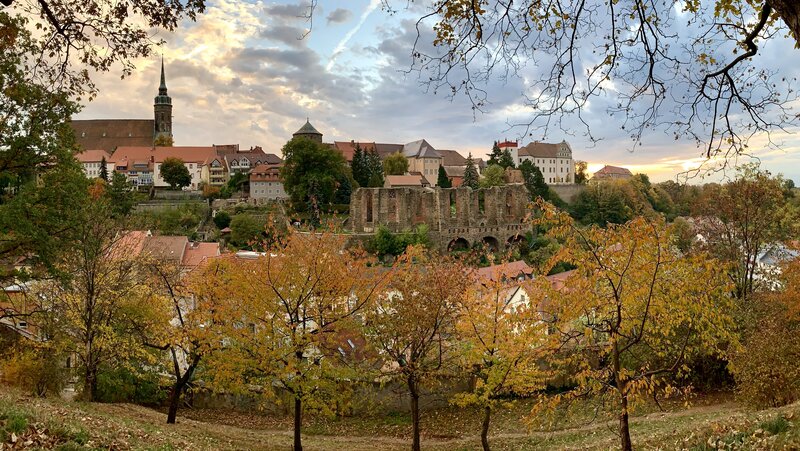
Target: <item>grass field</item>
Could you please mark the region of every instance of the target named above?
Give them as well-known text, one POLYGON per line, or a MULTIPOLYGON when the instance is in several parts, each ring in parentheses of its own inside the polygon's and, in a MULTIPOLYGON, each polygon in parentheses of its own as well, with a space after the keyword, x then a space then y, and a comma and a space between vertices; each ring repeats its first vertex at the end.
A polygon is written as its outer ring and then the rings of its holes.
MULTIPOLYGON (((89 404, 59 400, 30 398, 13 389, 0 388, 0 449, 57 449, 65 451, 84 449, 197 450, 235 449, 248 450, 289 450, 291 446, 291 418, 213 410, 182 410, 177 425, 166 425, 164 413, 144 407, 126 404, 89 404)), ((664 405, 664 412, 647 405, 631 422, 635 449, 800 449, 800 404, 756 412, 743 409, 725 395, 696 399, 689 408, 677 403, 664 405)), ((524 403, 517 403, 508 410, 500 411, 494 416, 490 439, 493 450, 612 449, 616 447, 615 423, 606 417, 595 417, 593 406, 588 405, 547 425, 531 425, 525 420, 530 407, 524 403)), ((389 413, 378 416, 332 419, 308 417, 304 431, 304 448, 310 450, 404 450, 409 448, 410 418, 402 413, 389 413)), ((454 407, 424 412, 423 421, 423 449, 456 451, 480 449, 478 412, 454 407)))

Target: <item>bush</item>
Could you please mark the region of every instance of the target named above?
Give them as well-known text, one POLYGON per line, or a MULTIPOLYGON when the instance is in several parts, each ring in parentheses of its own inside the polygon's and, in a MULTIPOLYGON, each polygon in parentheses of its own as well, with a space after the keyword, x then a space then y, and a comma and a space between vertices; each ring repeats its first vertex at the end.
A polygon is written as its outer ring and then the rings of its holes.
POLYGON ((427 247, 429 243, 428 238, 428 229, 426 225, 421 225, 412 230, 405 230, 397 234, 393 233, 383 226, 379 227, 374 237, 370 242, 369 247, 377 254, 381 256, 386 255, 400 255, 411 245, 422 245, 427 247))
POLYGON ((60 353, 45 347, 39 348, 19 344, 9 354, 3 363, 2 379, 5 383, 19 387, 23 390, 40 397, 60 394, 67 382, 69 374, 67 369, 63 366, 60 353))
POLYGON ((231 218, 230 214, 225 211, 220 210, 216 214, 213 219, 214 223, 219 229, 223 229, 229 226, 231 222, 231 218))
POLYGON ((787 306, 773 296, 758 296, 753 299, 754 311, 751 318, 746 319, 747 327, 743 335, 742 346, 730 358, 730 369, 737 383, 737 394, 743 402, 757 408, 782 406, 800 399, 800 324, 789 316, 787 306))
POLYGON ((166 398, 166 392, 161 389, 159 375, 152 373, 137 374, 123 367, 103 370, 98 376, 96 401, 113 403, 126 402, 147 405, 160 405, 166 398))
POLYGON ((785 432, 790 428, 790 424, 784 416, 779 416, 770 420, 763 422, 759 427, 772 435, 776 435, 785 432))
POLYGON ((260 241, 263 237, 265 230, 264 221, 259 220, 256 216, 245 213, 241 213, 233 217, 230 223, 231 232, 230 241, 232 245, 243 248, 249 247, 252 242, 260 241))

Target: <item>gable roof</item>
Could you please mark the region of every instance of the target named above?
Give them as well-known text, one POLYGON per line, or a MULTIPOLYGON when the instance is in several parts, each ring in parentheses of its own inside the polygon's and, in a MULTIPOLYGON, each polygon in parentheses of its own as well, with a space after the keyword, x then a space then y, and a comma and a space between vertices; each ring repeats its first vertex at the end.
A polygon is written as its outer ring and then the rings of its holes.
POLYGON ((420 174, 411 174, 407 175, 389 175, 385 176, 385 187, 401 187, 406 186, 421 187, 426 183, 424 183, 420 174))
POLYGON ((142 252, 155 259, 167 261, 172 261, 180 263, 184 260, 184 253, 188 243, 188 238, 185 236, 150 236, 145 239, 142 252))
POLYGON ((464 166, 444 166, 445 174, 449 177, 463 177, 465 173, 466 167, 464 166))
POLYGON ((151 157, 154 163, 161 163, 167 158, 178 158, 182 160, 186 163, 196 163, 203 164, 212 161, 217 155, 214 147, 181 146, 179 147, 141 147, 125 146, 117 149, 112 155, 110 161, 116 163, 124 160, 133 161, 151 161, 151 157))
POLYGON ((334 149, 340 152, 348 162, 352 162, 354 154, 356 147, 356 143, 360 147, 362 151, 374 151, 377 153, 376 147, 376 143, 372 142, 348 142, 334 141, 333 145, 334 149))
POLYGON ((197 267, 207 259, 215 257, 220 255, 220 248, 219 243, 189 242, 186 246, 182 262, 182 266, 189 267, 197 267))
POLYGON ((152 146, 154 138, 155 123, 154 119, 94 119, 92 120, 74 120, 70 122, 78 145, 84 150, 95 149, 101 149, 111 153, 120 146, 152 146))
POLYGON ((413 141, 404 145, 403 148, 403 154, 408 158, 441 158, 441 156, 426 140, 422 139, 421 140, 413 141))
POLYGON ((375 148, 382 160, 393 153, 402 152, 405 145, 400 144, 384 143, 375 143, 375 148))
POLYGON ((533 276, 534 269, 521 260, 520 259, 519 261, 509 262, 492 266, 481 268, 476 271, 477 275, 480 279, 495 281, 499 277, 502 279, 513 279, 522 276, 529 278, 533 276))
POLYGON ((631 171, 626 168, 606 165, 602 168, 594 173, 595 176, 599 174, 601 175, 617 175, 632 176, 631 171))
POLYGON ((518 156, 542 157, 547 158, 556 158, 557 156, 559 145, 557 144, 537 142, 532 142, 518 149, 518 156))
POLYGON ((100 149, 96 149, 94 150, 87 150, 79 153, 75 155, 76 159, 82 163, 101 162, 104 157, 109 163, 111 155, 107 151, 100 149))
POLYGON ((438 150, 438 153, 443 157, 442 166, 466 166, 467 162, 466 158, 458 152, 454 150, 438 150))

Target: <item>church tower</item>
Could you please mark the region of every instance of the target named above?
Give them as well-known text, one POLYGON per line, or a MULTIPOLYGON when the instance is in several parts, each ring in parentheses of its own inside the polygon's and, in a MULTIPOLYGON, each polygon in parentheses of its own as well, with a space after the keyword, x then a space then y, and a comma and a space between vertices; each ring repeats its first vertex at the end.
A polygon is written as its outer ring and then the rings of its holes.
POLYGON ((163 56, 162 58, 160 83, 158 95, 154 98, 154 110, 155 122, 154 139, 160 136, 165 136, 172 137, 172 103, 171 98, 168 94, 165 78, 163 56))

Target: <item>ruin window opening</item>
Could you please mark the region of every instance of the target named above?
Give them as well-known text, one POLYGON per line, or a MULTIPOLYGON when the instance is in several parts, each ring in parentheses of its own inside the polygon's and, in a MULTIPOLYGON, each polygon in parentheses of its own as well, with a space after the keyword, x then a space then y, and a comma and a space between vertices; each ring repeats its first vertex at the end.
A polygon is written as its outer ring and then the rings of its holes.
POLYGON ((373 222, 373 204, 372 193, 368 193, 366 197, 366 222, 370 222, 369 223, 373 222))
POLYGON ((478 193, 478 207, 480 215, 485 213, 485 193, 483 190, 479 190, 478 193))
POLYGON ((456 192, 452 190, 449 192, 450 216, 451 218, 455 218, 457 214, 456 196, 456 192))

